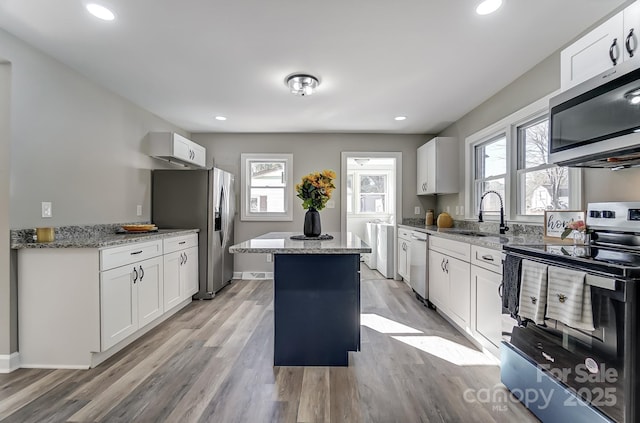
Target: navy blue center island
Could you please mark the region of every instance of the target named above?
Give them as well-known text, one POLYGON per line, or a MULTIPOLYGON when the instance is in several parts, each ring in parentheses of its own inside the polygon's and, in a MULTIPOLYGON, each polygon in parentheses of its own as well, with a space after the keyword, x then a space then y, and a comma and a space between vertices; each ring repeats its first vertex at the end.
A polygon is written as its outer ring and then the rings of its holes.
POLYGON ((333 240, 293 240, 289 238, 297 233, 283 232, 272 232, 230 247, 231 253, 261 253, 273 254, 274 260, 274 366, 348 366, 348 352, 360 350, 360 253, 371 253, 371 248, 356 236, 349 233, 331 233, 333 240))

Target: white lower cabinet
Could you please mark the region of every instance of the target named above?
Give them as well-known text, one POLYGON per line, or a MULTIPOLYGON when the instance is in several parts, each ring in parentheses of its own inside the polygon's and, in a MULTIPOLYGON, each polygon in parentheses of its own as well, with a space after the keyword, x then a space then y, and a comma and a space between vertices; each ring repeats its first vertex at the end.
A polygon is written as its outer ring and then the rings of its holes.
POLYGON ((454 258, 447 258, 446 268, 449 279, 449 308, 451 312, 451 318, 460 326, 465 329, 469 326, 470 306, 470 264, 454 258))
POLYGON ((446 260, 444 255, 431 249, 429 252, 429 300, 439 309, 446 314, 448 313, 449 293, 449 280, 444 267, 446 260))
POLYGON ((475 265, 471 267, 472 306, 473 306, 472 330, 475 337, 483 346, 490 348, 498 348, 501 340, 502 303, 499 293, 499 287, 502 281, 502 275, 479 267, 475 265))
POLYGON ((198 292, 198 283, 199 279, 198 268, 198 243, 197 234, 172 238, 165 241, 164 248, 165 252, 164 259, 164 309, 169 310, 178 305, 198 292))
POLYGON ((106 350, 148 324, 163 314, 163 262, 162 257, 156 257, 141 262, 137 262, 101 273, 100 289, 101 331, 101 351, 106 350))

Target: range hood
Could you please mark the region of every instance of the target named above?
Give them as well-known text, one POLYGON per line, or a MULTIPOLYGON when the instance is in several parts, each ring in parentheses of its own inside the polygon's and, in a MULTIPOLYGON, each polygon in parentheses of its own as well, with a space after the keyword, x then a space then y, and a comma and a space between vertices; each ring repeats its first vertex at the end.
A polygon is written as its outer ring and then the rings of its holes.
POLYGON ((163 160, 176 165, 188 168, 202 169, 206 168, 206 148, 174 132, 150 132, 148 137, 149 145, 149 155, 157 159, 163 160))

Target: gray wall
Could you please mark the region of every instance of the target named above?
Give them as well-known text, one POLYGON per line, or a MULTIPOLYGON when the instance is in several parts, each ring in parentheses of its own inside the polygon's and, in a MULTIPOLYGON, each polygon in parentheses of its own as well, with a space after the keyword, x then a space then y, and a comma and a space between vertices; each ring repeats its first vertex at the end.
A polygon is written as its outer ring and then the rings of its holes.
POLYGON ((8 246, 8 226, 15 229, 48 226, 145 221, 150 217, 150 168, 166 166, 143 153, 142 145, 147 132, 169 130, 187 133, 92 82, 84 76, 26 44, 0 29, 0 56, 11 64, 10 137, 7 132, 3 111, 6 99, 5 88, 0 81, 0 193, 0 231, 6 240, 0 249, 0 355, 16 351, 16 321, 15 284, 11 290, 9 261, 8 246), (53 205, 53 219, 41 219, 41 201, 51 201, 53 205), (137 204, 143 205, 143 217, 136 216, 137 204), (5 303, 12 297, 10 308, 5 303))
POLYGON ((0 244, 0 355, 7 355, 12 351, 10 337, 11 303, 10 299, 12 295, 10 272, 9 230, 10 226, 9 214, 10 184, 10 103, 11 65, 0 60, 0 235, 5 241, 0 244))
MULTIPOLYGON (((294 183, 298 183, 301 177, 313 171, 331 169, 337 172, 337 187, 340 183, 341 151, 385 151, 402 152, 403 203, 402 212, 403 217, 414 217, 414 206, 424 207, 416 193, 416 148, 432 137, 423 135, 342 134, 193 134, 192 139, 207 148, 207 153, 213 157, 215 165, 236 175, 236 186, 238 211, 240 206, 240 153, 293 153, 293 173, 294 183)), ((294 195, 294 211, 293 222, 249 222, 236 220, 235 241, 240 242, 270 231, 302 231, 304 213, 299 200, 294 195)), ((263 255, 244 254, 235 256, 235 271, 272 271, 272 263, 267 263, 263 255)), ((336 204, 334 209, 325 209, 321 211, 322 231, 327 232, 340 230, 340 190, 336 189, 332 197, 336 204)))

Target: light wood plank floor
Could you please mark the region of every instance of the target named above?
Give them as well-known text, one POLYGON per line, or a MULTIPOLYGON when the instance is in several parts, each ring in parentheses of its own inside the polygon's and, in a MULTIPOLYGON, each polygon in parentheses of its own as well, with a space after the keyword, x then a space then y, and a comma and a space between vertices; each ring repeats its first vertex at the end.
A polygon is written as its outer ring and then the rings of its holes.
POLYGON ((315 367, 273 367, 273 286, 271 281, 235 281, 211 301, 195 302, 98 367, 90 370, 44 370, 22 369, 0 377, 0 420, 8 422, 224 422, 515 422, 536 422, 536 418, 521 405, 508 400, 505 388, 499 385, 499 367, 484 363, 483 357, 469 342, 436 313, 421 306, 404 283, 385 279, 362 265, 362 299, 363 323, 361 352, 350 354, 350 366, 343 368, 315 367), (486 396, 499 398, 491 403, 486 396))

